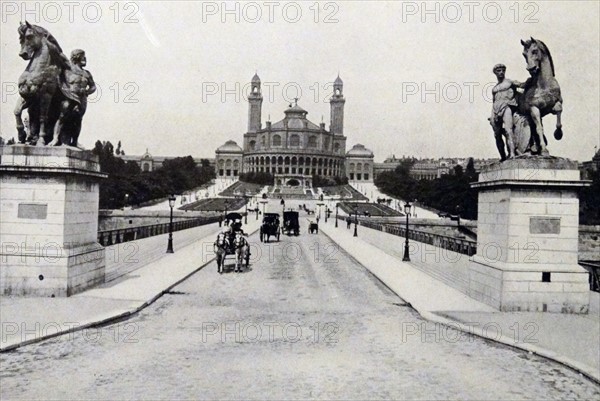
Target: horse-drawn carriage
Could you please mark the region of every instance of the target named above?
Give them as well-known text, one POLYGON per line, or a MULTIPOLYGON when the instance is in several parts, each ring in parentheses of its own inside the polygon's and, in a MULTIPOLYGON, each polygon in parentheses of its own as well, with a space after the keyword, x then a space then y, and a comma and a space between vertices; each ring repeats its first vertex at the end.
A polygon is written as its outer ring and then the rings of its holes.
POLYGON ((311 221, 310 222, 308 228, 308 232, 312 234, 313 233, 319 234, 318 233, 318 223, 311 221))
POLYGON ((269 238, 272 236, 276 237, 278 242, 280 237, 280 222, 278 213, 265 213, 263 217, 263 221, 260 228, 260 242, 269 242, 269 238))
POLYGON ((222 232, 218 234, 217 238, 214 244, 218 269, 218 273, 223 273, 225 269, 225 260, 228 255, 234 255, 235 259, 235 263, 234 272, 241 272, 244 261, 246 269, 249 265, 249 256, 250 258, 249 244, 246 238, 247 234, 241 229, 241 220, 236 220, 230 224, 230 228, 225 228, 222 232))
POLYGON ((300 231, 299 226, 299 213, 295 211, 285 211, 283 214, 283 218, 284 220, 283 225, 281 228, 282 233, 289 235, 293 234, 298 237, 300 231))

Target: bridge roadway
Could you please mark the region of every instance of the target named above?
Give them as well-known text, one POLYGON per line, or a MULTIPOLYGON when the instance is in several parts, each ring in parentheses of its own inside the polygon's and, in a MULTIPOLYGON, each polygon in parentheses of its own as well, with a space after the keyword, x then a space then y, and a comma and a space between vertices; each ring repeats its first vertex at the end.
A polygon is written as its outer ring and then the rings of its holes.
POLYGON ((217 274, 214 261, 134 317, 99 329, 62 336, 0 355, 0 399, 155 399, 504 399, 598 399, 598 388, 573 371, 543 358, 428 323, 322 234, 308 235, 304 225, 300 237, 281 236, 281 243, 261 244, 256 234, 251 237, 253 253, 251 268, 243 273, 217 274))

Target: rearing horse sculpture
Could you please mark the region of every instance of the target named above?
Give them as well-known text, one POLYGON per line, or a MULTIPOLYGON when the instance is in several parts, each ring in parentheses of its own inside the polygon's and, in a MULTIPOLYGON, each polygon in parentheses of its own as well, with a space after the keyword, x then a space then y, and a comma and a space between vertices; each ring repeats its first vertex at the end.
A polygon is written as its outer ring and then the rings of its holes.
POLYGON ((19 78, 18 85, 20 97, 15 108, 16 126, 20 143, 25 143, 26 140, 32 144, 45 145, 52 139, 54 127, 59 115, 58 110, 59 101, 58 97, 63 97, 60 88, 60 78, 64 70, 70 68, 68 57, 64 55, 60 46, 54 37, 44 28, 26 23, 19 26, 18 30, 21 47, 19 56, 25 60, 29 60, 29 64, 19 78), (28 109, 29 117, 29 135, 27 139, 21 115, 24 109, 28 109))
POLYGON ((518 112, 514 116, 515 125, 514 132, 514 143, 520 153, 524 153, 528 150, 534 154, 548 155, 542 122, 542 118, 549 114, 557 114, 556 129, 554 133, 555 139, 560 140, 563 136, 561 123, 562 99, 560 87, 555 77, 554 65, 549 49, 542 41, 531 38, 529 41, 520 41, 524 48, 523 55, 527 62, 527 69, 531 76, 526 82, 524 93, 518 96, 518 112), (535 145, 535 150, 531 147, 535 145))

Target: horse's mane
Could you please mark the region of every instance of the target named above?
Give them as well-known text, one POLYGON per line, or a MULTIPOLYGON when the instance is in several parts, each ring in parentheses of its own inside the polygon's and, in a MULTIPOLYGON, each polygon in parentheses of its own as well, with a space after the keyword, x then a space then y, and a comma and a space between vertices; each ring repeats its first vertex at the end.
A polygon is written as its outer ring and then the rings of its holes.
POLYGON ((552 71, 552 75, 555 76, 555 70, 553 61, 552 56, 549 49, 545 44, 545 43, 540 40, 536 40, 538 43, 542 45, 543 49, 547 55, 550 62, 551 67, 552 71))
POLYGON ((546 53, 548 57, 551 66, 552 74, 554 77, 555 75, 555 70, 553 61, 552 56, 549 49, 545 44, 543 41, 536 39, 531 38, 531 40, 527 41, 525 44, 525 48, 527 49, 534 43, 536 43, 541 47, 542 51, 546 53))
POLYGON ((54 36, 47 30, 41 26, 33 25, 27 23, 19 25, 18 31, 19 35, 23 36, 28 29, 32 29, 36 34, 44 38, 48 42, 53 46, 49 46, 50 50, 50 56, 55 64, 61 65, 65 68, 68 68, 68 59, 64 54, 62 49, 60 45, 54 36))

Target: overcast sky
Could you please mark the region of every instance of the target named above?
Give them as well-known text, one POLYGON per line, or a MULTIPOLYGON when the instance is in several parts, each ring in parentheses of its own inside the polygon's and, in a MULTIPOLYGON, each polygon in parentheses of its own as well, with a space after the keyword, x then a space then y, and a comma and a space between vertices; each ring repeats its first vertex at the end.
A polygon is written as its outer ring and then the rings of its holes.
POLYGON ((520 40, 532 36, 545 42, 551 50, 564 101, 563 124, 564 138, 557 142, 552 135, 557 118, 551 115, 544 119, 551 154, 579 160, 590 160, 600 140, 599 116, 600 2, 428 2, 388 2, 384 1, 292 2, 196 2, 54 2, 30 3, 2 1, 1 58, 2 103, 0 129, 3 138, 17 136, 12 112, 18 97, 14 88, 27 63, 19 57, 18 24, 24 19, 47 28, 57 39, 67 55, 76 47, 87 51, 88 66, 102 92, 91 98, 79 142, 89 149, 96 140, 121 141, 127 154, 142 154, 147 147, 153 155, 214 157, 214 150, 230 138, 241 144, 247 127, 248 106, 243 89, 257 71, 263 83, 263 120, 279 121, 292 98, 299 97, 299 104, 308 111, 308 119, 318 124, 323 119, 329 128, 329 96, 338 71, 344 82, 345 108, 345 133, 349 149, 358 142, 373 150, 377 162, 392 154, 422 157, 498 157, 488 119, 491 108, 490 90, 496 80, 491 70, 494 64, 501 62, 507 66, 507 77, 522 81, 528 78, 520 40))

